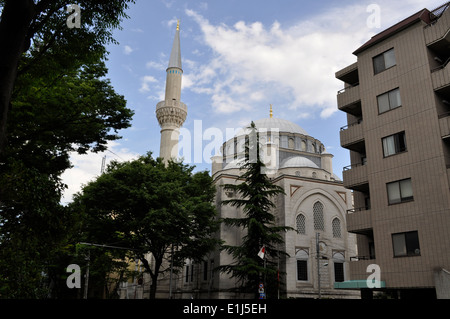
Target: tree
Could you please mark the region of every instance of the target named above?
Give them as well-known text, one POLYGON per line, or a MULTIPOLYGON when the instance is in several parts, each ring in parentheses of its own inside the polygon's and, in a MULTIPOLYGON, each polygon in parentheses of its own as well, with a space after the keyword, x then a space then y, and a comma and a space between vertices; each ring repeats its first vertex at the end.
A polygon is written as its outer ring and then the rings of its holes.
POLYGON ((0 267, 0 293, 2 298, 41 298, 54 296, 54 291, 48 287, 57 281, 58 271, 64 258, 72 253, 80 218, 76 212, 60 205, 61 194, 65 187, 59 176, 71 166, 68 154, 73 151, 80 153, 105 150, 108 141, 119 139, 118 131, 129 127, 133 112, 127 108, 124 97, 116 93, 110 83, 105 77, 107 70, 104 63, 107 54, 105 44, 113 41, 111 34, 113 28, 118 27, 128 3, 133 1, 80 1, 83 25, 80 29, 69 29, 66 24, 65 1, 0 0, 1 19, 0 24, 0 41, 2 45, 0 52, 0 267))
POLYGON ((222 201, 222 205, 230 205, 237 208, 243 207, 244 218, 226 218, 222 221, 227 225, 233 227, 240 227, 247 232, 240 246, 223 245, 224 250, 231 254, 234 260, 233 264, 220 266, 222 271, 231 274, 232 278, 238 279, 244 291, 257 293, 258 286, 266 277, 267 281, 266 285, 275 286, 277 274, 277 259, 280 255, 288 255, 276 247, 284 241, 280 233, 293 229, 291 227, 277 226, 275 222, 275 217, 271 212, 275 205, 271 200, 276 196, 285 194, 283 188, 272 183, 265 173, 265 165, 260 156, 259 132, 252 121, 249 135, 246 144, 245 161, 240 168, 243 172, 240 178, 243 182, 239 184, 225 184, 223 189, 234 191, 237 198, 222 201), (265 262, 259 257, 258 253, 262 247, 265 247, 265 262))
MULTIPOLYGON (((42 59, 50 57, 54 60, 54 65, 64 65, 67 71, 78 70, 86 61, 98 58, 99 50, 103 50, 102 57, 106 52, 103 45, 114 41, 112 37, 112 30, 120 26, 121 19, 126 17, 125 11, 134 0, 81 0, 77 1, 81 11, 81 20, 82 24, 80 28, 69 28, 66 22, 69 15, 66 11, 67 1, 61 0, 0 0, 1 17, 0 22, 0 42, 2 46, 0 53, 0 158, 4 157, 3 152, 7 139, 7 128, 8 118, 12 108, 12 96, 17 78, 30 67, 38 65, 42 59), (33 56, 26 64, 22 63, 26 56, 33 56)), ((54 72, 56 76, 61 76, 51 67, 47 72, 54 72)))
POLYGON ((170 161, 166 167, 159 157, 156 161, 149 153, 133 161, 121 163, 113 162, 99 178, 84 187, 82 193, 77 195, 75 200, 84 210, 88 218, 86 233, 93 235, 92 239, 101 243, 114 242, 124 247, 129 247, 142 262, 152 281, 150 298, 155 298, 158 276, 169 269, 163 269, 165 257, 173 260, 175 266, 181 266, 186 257, 199 261, 217 245, 217 240, 211 236, 217 229, 216 211, 212 204, 215 193, 211 178, 207 172, 192 173, 194 167, 170 161), (152 268, 146 258, 146 253, 151 253, 155 262, 152 268), (175 247, 171 256, 172 247, 175 247))

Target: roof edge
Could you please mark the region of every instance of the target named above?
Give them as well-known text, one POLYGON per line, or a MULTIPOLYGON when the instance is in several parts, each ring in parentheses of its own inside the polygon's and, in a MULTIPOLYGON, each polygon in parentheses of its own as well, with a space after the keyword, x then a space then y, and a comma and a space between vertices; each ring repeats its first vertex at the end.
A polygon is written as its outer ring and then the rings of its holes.
POLYGON ((356 50, 352 54, 357 55, 372 46, 388 38, 414 24, 420 21, 422 21, 428 24, 431 22, 430 15, 431 12, 428 9, 424 8, 412 15, 404 19, 385 30, 373 36, 370 40, 366 42, 356 50))

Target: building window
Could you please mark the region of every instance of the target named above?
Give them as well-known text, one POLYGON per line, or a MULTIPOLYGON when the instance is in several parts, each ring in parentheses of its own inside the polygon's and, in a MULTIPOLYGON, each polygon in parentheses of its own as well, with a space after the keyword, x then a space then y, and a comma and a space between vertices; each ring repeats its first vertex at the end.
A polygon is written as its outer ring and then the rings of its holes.
POLYGON ((397 154, 403 152, 407 151, 405 132, 401 132, 396 134, 388 136, 382 139, 383 151, 384 157, 386 157, 397 154))
POLYGON ((308 249, 306 248, 304 249, 299 249, 296 254, 297 268, 297 280, 300 281, 308 281, 308 262, 309 256, 308 249))
POLYGON ((336 238, 341 238, 341 223, 339 219, 338 218, 334 218, 332 222, 332 227, 333 237, 336 238))
POLYGON ((189 281, 189 266, 187 263, 185 267, 186 272, 185 273, 185 282, 188 283, 189 281))
POLYGON ((343 282, 345 279, 344 271, 344 267, 345 257, 344 252, 338 251, 340 252, 333 252, 334 275, 335 282, 343 282))
POLYGON ((416 256, 420 255, 420 251, 418 233, 417 231, 408 232, 392 234, 392 238, 394 254, 394 257, 412 256, 416 256))
POLYGON ((286 136, 281 136, 280 139, 280 147, 287 148, 288 148, 288 137, 286 136))
POLYGON ((303 214, 299 214, 296 219, 296 223, 297 231, 299 234, 306 234, 306 219, 304 215, 303 214))
POLYGON ((324 230, 324 223, 323 204, 320 202, 316 202, 313 206, 313 211, 314 225, 314 229, 317 230, 324 230))
POLYGON ((376 56, 373 58, 373 62, 374 74, 377 74, 391 67, 396 65, 396 61, 393 47, 392 49, 388 50, 381 54, 376 56))
POLYGON ((385 93, 378 96, 377 97, 378 108, 379 114, 383 113, 401 106, 401 100, 399 88, 395 89, 385 93))
POLYGON ((387 186, 388 200, 389 204, 393 204, 410 201, 413 200, 413 193, 411 180, 411 178, 402 180, 394 182, 388 183, 387 182, 387 186))

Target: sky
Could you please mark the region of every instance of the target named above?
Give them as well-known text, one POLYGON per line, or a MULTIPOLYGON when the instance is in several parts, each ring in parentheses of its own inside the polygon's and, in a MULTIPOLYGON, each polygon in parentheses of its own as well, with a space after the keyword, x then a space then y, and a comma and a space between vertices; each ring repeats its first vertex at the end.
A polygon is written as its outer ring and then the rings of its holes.
POLYGON ((342 168, 350 164, 349 151, 340 147, 339 130, 347 124, 346 114, 337 109, 337 91, 343 88, 343 82, 335 78, 335 72, 357 61, 352 53, 372 36, 424 8, 433 9, 443 4, 445 0, 330 0, 322 1, 274 0, 137 0, 127 12, 129 18, 122 22, 122 28, 114 31, 114 37, 120 44, 108 45, 108 77, 116 92, 124 96, 128 107, 135 112, 130 128, 118 132, 122 139, 109 143, 108 152, 83 155, 71 154, 72 167, 63 174, 62 179, 68 186, 62 203, 70 202, 73 194, 80 191, 82 186, 100 175, 103 157, 108 164, 111 160, 124 161, 131 160, 150 151, 156 158, 159 154, 160 140, 160 128, 155 115, 156 104, 164 98, 166 71, 178 19, 180 22, 180 31, 183 72, 181 99, 188 107, 188 116, 183 126, 184 132, 192 132, 191 136, 182 135, 186 151, 191 144, 192 149, 181 154, 185 163, 196 166, 196 171, 211 169, 210 154, 195 155, 194 145, 200 145, 203 151, 214 138, 207 133, 210 128, 221 131, 225 142, 227 129, 236 129, 250 125, 250 121, 269 117, 269 108, 272 103, 274 117, 291 121, 299 125, 311 136, 321 141, 328 152, 333 154, 333 170, 338 177, 342 177, 342 168))

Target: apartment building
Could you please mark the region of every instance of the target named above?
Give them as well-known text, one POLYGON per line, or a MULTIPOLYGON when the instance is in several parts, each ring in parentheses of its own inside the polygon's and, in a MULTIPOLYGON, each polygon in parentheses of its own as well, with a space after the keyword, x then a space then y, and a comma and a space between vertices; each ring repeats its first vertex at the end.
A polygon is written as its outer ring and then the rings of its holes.
POLYGON ((353 257, 350 266, 350 281, 339 284, 339 288, 361 288, 362 296, 370 298, 373 291, 362 284, 369 276, 368 265, 375 264, 379 266, 380 280, 378 287, 393 296, 400 298, 450 298, 450 63, 450 1, 435 10, 423 9, 373 37, 354 52, 358 61, 335 73, 336 78, 344 82, 344 89, 337 93, 338 109, 347 114, 347 125, 340 130, 341 146, 349 150, 351 163, 343 172, 344 187, 353 190, 354 208, 347 212, 347 227, 349 232, 357 234, 358 256, 353 257))

